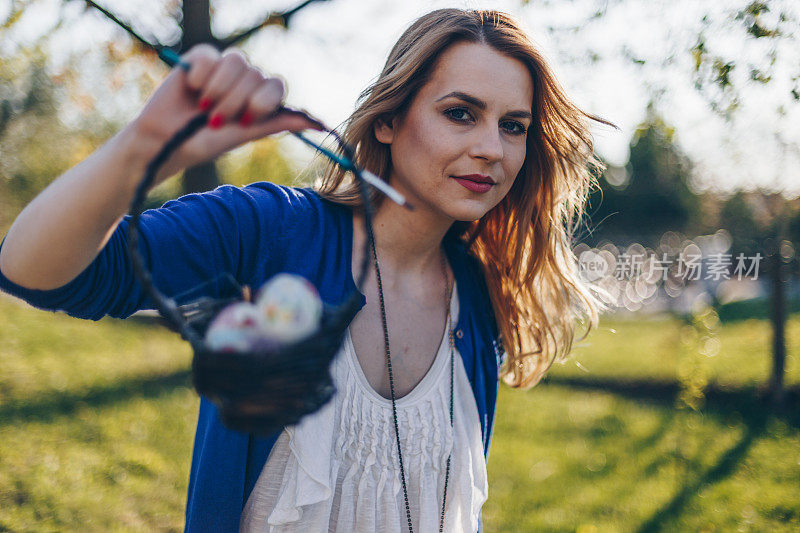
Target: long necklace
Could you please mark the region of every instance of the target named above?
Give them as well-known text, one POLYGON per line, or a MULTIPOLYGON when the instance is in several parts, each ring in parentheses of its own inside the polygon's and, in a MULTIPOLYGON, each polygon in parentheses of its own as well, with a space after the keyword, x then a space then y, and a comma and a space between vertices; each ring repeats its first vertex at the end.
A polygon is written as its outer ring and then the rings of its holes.
MULTIPOLYGON (((403 463, 400 441, 391 359, 389 347, 389 340, 381 278, 372 230, 369 228, 369 238, 372 250, 376 271, 385 344, 387 366, 389 375, 392 409, 402 483, 409 533, 413 533, 412 523, 403 463)), ((442 257, 442 269, 445 280, 445 305, 447 310, 446 325, 449 334, 451 375, 450 384, 450 395, 449 412, 451 429, 453 425, 453 393, 454 371, 454 345, 453 330, 451 326, 450 305, 450 291, 445 262, 445 257, 443 252, 442 257)), ((452 452, 447 457, 445 479, 439 527, 439 532, 443 532, 444 515, 452 452)))

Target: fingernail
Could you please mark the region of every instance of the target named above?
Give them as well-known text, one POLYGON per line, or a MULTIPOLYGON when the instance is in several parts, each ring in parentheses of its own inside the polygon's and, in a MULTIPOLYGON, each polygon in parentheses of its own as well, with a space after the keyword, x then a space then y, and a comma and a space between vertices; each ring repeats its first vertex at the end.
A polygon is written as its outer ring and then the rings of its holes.
POLYGON ((239 121, 241 126, 245 127, 250 125, 253 121, 253 114, 248 110, 242 114, 242 115, 239 121))
POLYGON ((203 111, 207 111, 212 107, 213 103, 211 99, 206 97, 200 100, 199 105, 200 109, 203 111))
POLYGON ((224 118, 221 113, 214 113, 209 120, 208 124, 210 128, 214 129, 218 129, 222 126, 224 122, 224 118))

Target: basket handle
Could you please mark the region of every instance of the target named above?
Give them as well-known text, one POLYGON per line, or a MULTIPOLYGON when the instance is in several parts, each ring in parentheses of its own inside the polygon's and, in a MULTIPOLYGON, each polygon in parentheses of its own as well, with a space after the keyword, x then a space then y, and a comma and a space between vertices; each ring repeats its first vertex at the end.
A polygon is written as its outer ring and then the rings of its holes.
MULTIPOLYGON (((140 217, 147 192, 153 183, 158 170, 177 148, 207 123, 208 115, 204 113, 192 119, 167 142, 153 159, 147 165, 144 177, 137 187, 129 211, 132 219, 129 228, 127 251, 132 263, 134 274, 147 294, 154 302, 157 310, 192 347, 196 351, 202 348, 204 344, 202 337, 190 326, 174 299, 165 295, 155 286, 151 275, 145 265, 138 246, 140 217)), ((365 240, 361 265, 356 285, 360 289, 364 284, 371 260, 369 252, 373 237, 372 227, 373 207, 367 192, 366 182, 359 167, 352 163, 348 169, 356 176, 364 213, 364 224, 367 236, 365 240)), ((337 141, 342 151, 351 163, 355 161, 354 150, 333 131, 328 130, 337 141)), ((357 305, 354 293, 342 307, 350 307, 357 305)), ((341 316, 348 316, 353 313, 345 312, 341 316)))

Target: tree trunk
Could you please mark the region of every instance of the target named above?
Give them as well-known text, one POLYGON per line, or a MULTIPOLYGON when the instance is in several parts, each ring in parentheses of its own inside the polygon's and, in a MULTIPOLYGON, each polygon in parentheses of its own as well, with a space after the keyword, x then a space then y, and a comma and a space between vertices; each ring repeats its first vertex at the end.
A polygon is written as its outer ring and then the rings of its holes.
POLYGON ((786 299, 787 269, 780 250, 781 239, 779 237, 776 241, 776 249, 771 256, 770 264, 772 288, 772 323, 773 327, 772 360, 772 368, 768 386, 769 394, 774 407, 782 407, 784 400, 784 381, 786 350, 785 333, 786 311, 786 299))
POLYGON ((183 194, 213 190, 220 184, 215 162, 210 161, 205 163, 186 169, 183 175, 183 180, 182 184, 183 194))
MULTIPOLYGON (((209 0, 185 0, 182 4, 182 12, 183 16, 182 27, 181 54, 195 45, 203 42, 216 45, 216 41, 211 32, 211 26, 209 0)), ((188 169, 184 173, 182 180, 183 194, 212 190, 220 184, 215 162, 211 161, 188 169)))

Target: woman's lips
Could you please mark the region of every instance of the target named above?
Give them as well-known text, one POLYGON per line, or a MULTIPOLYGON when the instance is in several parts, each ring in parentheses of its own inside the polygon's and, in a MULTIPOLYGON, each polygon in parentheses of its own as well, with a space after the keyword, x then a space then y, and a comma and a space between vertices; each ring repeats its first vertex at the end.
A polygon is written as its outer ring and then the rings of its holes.
POLYGON ((470 180, 469 179, 452 176, 456 181, 466 188, 473 192, 484 193, 490 190, 493 185, 492 183, 483 183, 470 180))

